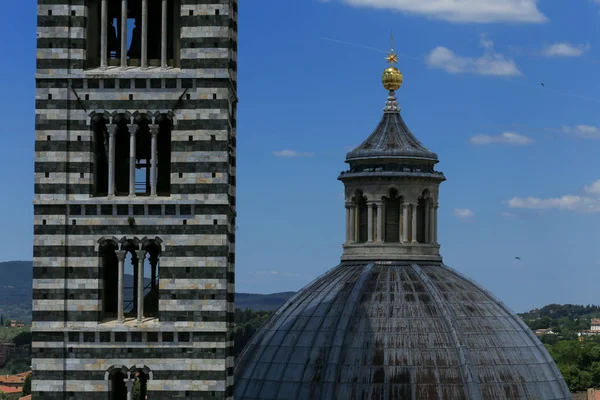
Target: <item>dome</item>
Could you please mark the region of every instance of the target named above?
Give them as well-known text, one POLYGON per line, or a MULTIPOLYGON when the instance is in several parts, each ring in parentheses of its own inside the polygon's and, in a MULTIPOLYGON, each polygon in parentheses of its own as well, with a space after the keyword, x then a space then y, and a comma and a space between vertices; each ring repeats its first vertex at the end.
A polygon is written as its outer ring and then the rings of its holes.
POLYGON ((407 126, 403 119, 397 106, 397 101, 394 95, 390 95, 386 104, 386 111, 374 131, 358 146, 347 154, 346 158, 346 162, 352 162, 378 159, 393 160, 404 160, 411 159, 434 163, 438 163, 438 155, 429 150, 418 140, 407 126))
POLYGON ((243 351, 236 366, 234 395, 236 399, 471 399, 570 399, 571 395, 560 373, 544 347, 527 326, 503 304, 479 286, 441 263, 379 262, 349 262, 341 264, 307 286, 285 304, 268 320, 243 351))
MULTIPOLYGON (((439 188, 446 176, 434 168, 438 161, 437 155, 426 148, 411 132, 403 121, 394 91, 389 90, 383 117, 375 131, 360 145, 345 156, 349 169, 337 177, 344 185, 346 220, 346 238, 340 264, 304 288, 271 316, 243 350, 236 363, 234 395, 236 399, 375 400, 441 400, 571 399, 571 395, 557 367, 543 345, 528 327, 502 303, 478 285, 443 264, 438 239, 439 188)), ((392 49, 387 59, 394 64, 398 59, 392 49)))

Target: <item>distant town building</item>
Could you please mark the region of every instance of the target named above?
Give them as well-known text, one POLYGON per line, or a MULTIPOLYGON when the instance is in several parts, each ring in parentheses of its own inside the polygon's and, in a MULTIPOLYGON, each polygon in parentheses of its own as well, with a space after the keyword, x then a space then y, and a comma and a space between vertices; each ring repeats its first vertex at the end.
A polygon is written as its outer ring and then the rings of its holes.
POLYGON ((589 330, 584 330, 578 333, 579 337, 592 335, 596 335, 600 334, 600 318, 595 318, 591 320, 591 325, 589 330))
POLYGON ((23 328, 25 325, 25 323, 20 321, 12 320, 11 319, 9 327, 10 326, 12 328, 23 328))
POLYGON ((600 400, 600 390, 591 388, 587 390, 587 400, 600 400))
POLYGON ((550 329, 552 328, 547 328, 545 329, 539 329, 535 330, 535 335, 539 337, 545 334, 557 334, 550 329))
POLYGON ((1 393, 9 395, 13 394, 22 393, 22 388, 17 388, 6 386, 0 385, 0 393, 1 393))
POLYGON ((15 388, 22 388, 28 375, 30 375, 31 371, 27 372, 13 375, 0 375, 0 386, 3 386, 15 388))

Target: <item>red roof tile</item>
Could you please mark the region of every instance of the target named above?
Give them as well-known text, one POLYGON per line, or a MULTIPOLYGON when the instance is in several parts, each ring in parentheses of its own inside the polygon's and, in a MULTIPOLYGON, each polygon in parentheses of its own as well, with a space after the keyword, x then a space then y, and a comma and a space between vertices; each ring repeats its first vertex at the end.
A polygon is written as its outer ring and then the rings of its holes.
POLYGON ((17 393, 21 393, 22 392, 22 388, 17 388, 5 386, 0 386, 0 393, 11 394, 17 393))
POLYGON ((15 384, 24 383, 25 380, 28 375, 31 374, 31 371, 27 372, 14 375, 0 375, 0 385, 5 384, 15 384))

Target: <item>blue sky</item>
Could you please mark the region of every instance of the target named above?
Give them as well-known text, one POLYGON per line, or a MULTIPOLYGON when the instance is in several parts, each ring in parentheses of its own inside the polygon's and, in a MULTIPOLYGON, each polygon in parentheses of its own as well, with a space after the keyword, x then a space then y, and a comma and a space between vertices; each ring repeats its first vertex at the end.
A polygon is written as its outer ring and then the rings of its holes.
MULTIPOLYGON (((404 119, 417 137, 442 159, 437 168, 447 174, 440 193, 439 237, 445 262, 483 285, 517 312, 549 303, 598 303, 597 284, 600 278, 600 175, 598 156, 600 141, 599 113, 600 19, 598 0, 466 0, 462 1, 420 0, 256 0, 239 2, 239 67, 237 291, 266 293, 298 289, 338 263, 344 238, 343 186, 335 178, 345 167, 344 154, 368 136, 378 123, 387 94, 379 82, 392 29, 405 82, 398 95, 404 119)), ((0 19, 0 37, 14 39, 2 41, 3 60, 0 64, 0 108, 4 113, 0 129, 0 179, 6 183, 0 214, 0 239, 4 244, 0 260, 31 259, 32 237, 35 39, 36 5, 32 0, 5 3, 0 19)))

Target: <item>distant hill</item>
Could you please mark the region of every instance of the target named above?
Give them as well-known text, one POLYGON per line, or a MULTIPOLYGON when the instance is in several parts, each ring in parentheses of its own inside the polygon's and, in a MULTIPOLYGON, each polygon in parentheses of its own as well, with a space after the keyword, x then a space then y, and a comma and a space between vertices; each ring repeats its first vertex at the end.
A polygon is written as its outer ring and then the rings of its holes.
POLYGON ((32 261, 11 261, 9 262, 0 262, 0 288, 14 286, 12 287, 29 288, 31 291, 32 271, 32 261))
MULTIPOLYGON (((32 261, 12 261, 8 262, 0 262, 0 314, 6 318, 30 321, 31 317, 32 289, 32 274, 33 268, 32 261)), ((294 292, 282 292, 284 293, 266 294, 235 293, 236 308, 256 310, 265 310, 270 311, 275 310, 285 303, 290 297, 294 295, 294 292)), ((130 282, 133 282, 133 277, 129 275, 125 275, 125 287, 130 286, 130 282)))
POLYGON ((0 263, 0 314, 7 318, 29 321, 31 317, 32 281, 32 261, 13 261, 0 263))
POLYGON ((271 311, 277 309, 296 293, 294 292, 280 292, 282 293, 266 294, 259 294, 237 293, 235 296, 236 308, 244 309, 261 310, 271 311))

